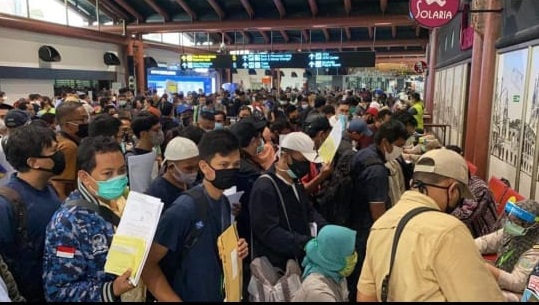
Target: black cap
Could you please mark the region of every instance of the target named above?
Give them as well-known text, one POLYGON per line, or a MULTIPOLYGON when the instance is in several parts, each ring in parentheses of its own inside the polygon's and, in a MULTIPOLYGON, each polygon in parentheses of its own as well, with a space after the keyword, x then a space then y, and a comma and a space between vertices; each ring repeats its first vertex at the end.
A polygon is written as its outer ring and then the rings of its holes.
POLYGON ((258 132, 263 132, 263 131, 267 125, 267 121, 264 119, 253 116, 249 116, 249 117, 242 119, 241 122, 247 122, 251 124, 258 132))
POLYGON ((321 131, 324 131, 331 130, 331 126, 326 116, 321 114, 310 114, 306 119, 303 125, 304 132, 311 136, 311 137, 315 135, 317 133, 321 131))
POLYGON ((247 147, 251 142, 253 138, 259 136, 260 132, 253 123, 249 121, 248 122, 246 118, 232 125, 229 129, 230 132, 234 134, 239 141, 242 148, 247 147))
POLYGON ((24 111, 20 109, 13 109, 8 111, 4 119, 4 120, 6 127, 13 128, 21 126, 27 124, 31 122, 30 116, 24 111))

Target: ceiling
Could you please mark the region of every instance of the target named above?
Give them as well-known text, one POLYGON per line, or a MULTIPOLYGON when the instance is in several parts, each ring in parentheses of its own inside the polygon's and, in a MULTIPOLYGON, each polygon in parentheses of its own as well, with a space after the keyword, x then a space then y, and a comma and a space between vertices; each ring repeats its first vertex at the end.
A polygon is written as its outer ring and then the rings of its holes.
POLYGON ((425 57, 425 46, 428 41, 429 30, 419 27, 409 16, 408 0, 68 0, 69 5, 91 20, 96 21, 96 4, 99 8, 100 31, 131 34, 183 32, 199 43, 211 41, 213 45, 203 47, 217 52, 223 39, 227 50, 281 51, 286 50, 335 50, 348 51, 375 50, 378 58, 418 60, 425 57), (111 21, 115 24, 108 27, 102 24, 111 21))

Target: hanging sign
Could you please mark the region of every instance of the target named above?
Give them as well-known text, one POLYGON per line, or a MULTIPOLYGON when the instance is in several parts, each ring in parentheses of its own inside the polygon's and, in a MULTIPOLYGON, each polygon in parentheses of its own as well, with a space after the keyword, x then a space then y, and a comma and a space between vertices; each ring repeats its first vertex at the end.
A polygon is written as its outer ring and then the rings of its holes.
POLYGON ((428 28, 433 28, 442 26, 450 22, 457 14, 460 4, 460 0, 410 0, 409 5, 411 14, 416 21, 421 25, 428 28))
POLYGON ((427 68, 427 63, 424 61, 419 61, 414 64, 414 71, 419 74, 424 73, 427 68))

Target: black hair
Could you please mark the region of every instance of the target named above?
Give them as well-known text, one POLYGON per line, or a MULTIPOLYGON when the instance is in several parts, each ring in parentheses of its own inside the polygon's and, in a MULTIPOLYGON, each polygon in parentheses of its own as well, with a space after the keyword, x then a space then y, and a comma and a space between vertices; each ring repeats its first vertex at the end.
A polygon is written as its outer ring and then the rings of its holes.
POLYGON ((284 111, 287 116, 292 113, 296 111, 297 109, 298 108, 294 105, 288 105, 285 109, 285 111, 284 111))
POLYGON ((377 120, 381 120, 385 118, 385 116, 389 115, 392 116, 392 111, 388 109, 384 109, 386 108, 382 109, 378 112, 377 116, 377 120))
POLYGON ((179 132, 179 136, 187 138, 191 140, 196 144, 198 145, 200 142, 203 136, 206 132, 201 128, 197 126, 193 125, 190 125, 185 127, 179 132))
POLYGON ((270 132, 278 132, 279 134, 283 132, 282 131, 286 129, 290 129, 291 131, 292 127, 291 124, 287 120, 281 119, 277 119, 271 124, 270 128, 270 132))
POLYGON ((118 152, 122 153, 121 146, 116 140, 111 137, 104 136, 100 135, 95 137, 87 137, 83 139, 78 147, 77 156, 77 165, 79 169, 91 173, 95 169, 96 165, 96 155, 106 153, 118 152))
POLYGON ((206 111, 202 111, 199 115, 199 119, 201 118, 210 121, 215 121, 215 116, 212 112, 206 111))
POLYGON ((319 132, 323 132, 330 131, 332 128, 326 116, 322 114, 318 113, 314 113, 309 115, 308 115, 303 124, 303 132, 312 138, 316 137, 319 132))
POLYGON ((115 137, 118 133, 121 125, 121 121, 119 119, 105 113, 96 116, 90 123, 88 129, 88 136, 95 137, 100 135, 104 136, 115 137))
POLYGON ((160 104, 160 110, 162 115, 165 116, 170 116, 172 113, 174 109, 174 108, 171 102, 165 101, 160 104))
POLYGON ((33 107, 29 101, 26 100, 21 102, 17 105, 17 107, 15 108, 25 111, 27 110, 27 106, 30 105, 33 107))
POLYGON ((131 127, 135 136, 140 139, 141 135, 141 132, 146 131, 148 131, 152 129, 152 127, 160 123, 160 118, 151 113, 147 112, 142 112, 135 116, 132 121, 131 126, 131 127))
POLYGON ((16 171, 23 173, 31 170, 27 163, 27 158, 41 156, 44 148, 49 147, 56 141, 56 135, 51 129, 40 124, 31 124, 29 125, 24 125, 14 129, 11 132, 7 140, 5 147, 5 153, 7 161, 11 164, 16 171))
POLYGON ((69 101, 64 101, 57 107, 55 112, 56 118, 57 123, 61 125, 69 121, 76 112, 76 111, 79 108, 84 106, 81 102, 69 101))
POLYGON ((421 98, 420 99, 420 94, 417 92, 415 92, 411 94, 411 97, 414 99, 419 101, 421 98))
POLYGON ((40 98, 42 96, 39 94, 35 94, 35 93, 33 94, 29 94, 28 98, 31 100, 35 100, 40 98))
POLYGON ((332 114, 332 115, 336 114, 336 111, 334 106, 332 105, 325 105, 321 110, 321 112, 325 115, 332 114))
POLYGON ((244 105, 240 107, 239 110, 240 111, 244 110, 248 110, 251 115, 252 113, 251 107, 250 109, 247 105, 244 105))
POLYGON ((392 116, 392 119, 395 119, 401 121, 403 124, 412 126, 417 127, 418 124, 416 119, 415 118, 412 114, 406 111, 404 112, 400 112, 392 116))
POLYGON ((53 113, 47 112, 49 113, 45 113, 39 118, 48 124, 49 125, 50 125, 54 124, 55 120, 55 114, 53 113))
POLYGON ((222 115, 224 118, 225 119, 226 119, 226 115, 225 112, 221 111, 215 111, 214 113, 214 117, 218 115, 222 115))
POLYGON ((459 154, 459 155, 463 155, 463 149, 456 145, 447 145, 445 148, 453 151, 459 154))
POLYGON ((222 156, 227 156, 236 151, 239 151, 240 147, 239 142, 237 138, 234 134, 227 130, 214 130, 205 133, 198 145, 200 156, 200 158, 208 163, 214 158, 216 154, 220 154, 222 156))
POLYGON ((380 145, 383 139, 387 139, 387 141, 391 144, 395 142, 400 139, 407 140, 408 136, 405 125, 399 120, 391 119, 390 121, 383 123, 375 134, 374 138, 376 145, 380 145))

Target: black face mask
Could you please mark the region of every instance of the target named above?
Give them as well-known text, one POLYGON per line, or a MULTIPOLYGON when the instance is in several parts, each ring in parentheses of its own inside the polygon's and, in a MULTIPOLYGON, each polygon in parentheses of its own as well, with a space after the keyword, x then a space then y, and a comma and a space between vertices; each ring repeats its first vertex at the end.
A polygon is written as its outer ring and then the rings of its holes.
POLYGON ((238 175, 239 171, 240 170, 235 168, 233 169, 220 169, 218 170, 214 168, 211 165, 207 164, 214 170, 215 174, 215 177, 213 181, 210 181, 214 187, 221 190, 225 190, 230 188, 236 184, 236 179, 238 175))
POLYGON ((42 171, 49 172, 56 176, 60 174, 64 171, 65 167, 65 157, 63 152, 62 151, 58 151, 53 154, 54 155, 48 156, 38 156, 33 158, 50 158, 54 163, 53 167, 51 169, 41 168, 35 169, 42 171))
POLYGON ((295 124, 299 123, 298 122, 298 118, 294 117, 295 118, 290 118, 290 123, 295 124))
POLYGON ((184 117, 186 118, 181 118, 182 124, 182 126, 186 127, 190 125, 191 125, 192 118, 190 117, 184 117))
POLYGON ((290 170, 296 175, 297 179, 300 179, 306 175, 310 172, 310 162, 308 161, 299 161, 292 158, 293 161, 292 164, 288 164, 290 170))
POLYGON ((82 124, 78 124, 78 130, 76 134, 76 136, 80 138, 80 139, 84 138, 88 136, 88 128, 89 124, 88 123, 84 123, 82 124))

